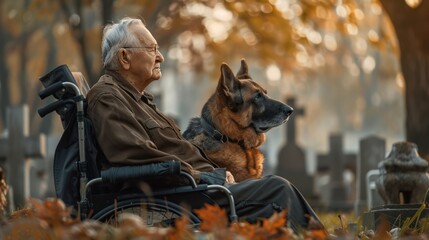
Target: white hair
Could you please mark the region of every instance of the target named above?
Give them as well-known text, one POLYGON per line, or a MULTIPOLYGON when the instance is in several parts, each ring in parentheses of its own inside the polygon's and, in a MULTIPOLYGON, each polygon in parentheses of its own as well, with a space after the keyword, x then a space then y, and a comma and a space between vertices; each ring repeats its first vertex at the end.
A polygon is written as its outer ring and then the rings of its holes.
POLYGON ((128 46, 138 46, 138 40, 129 30, 129 25, 136 23, 143 23, 140 19, 125 17, 117 23, 110 24, 105 27, 103 31, 102 46, 102 57, 103 65, 104 69, 117 70, 119 67, 119 61, 116 53, 120 48, 128 46))

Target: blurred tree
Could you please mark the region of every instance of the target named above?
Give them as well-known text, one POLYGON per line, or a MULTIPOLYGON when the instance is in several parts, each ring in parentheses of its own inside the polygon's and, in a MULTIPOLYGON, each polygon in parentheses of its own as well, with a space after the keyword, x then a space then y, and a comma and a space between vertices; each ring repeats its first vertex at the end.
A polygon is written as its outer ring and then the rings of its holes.
MULTIPOLYGON (((7 44, 11 41, 11 37, 9 33, 6 28, 5 22, 3 17, 0 17, 0 75, 0 117, 1 115, 0 127, 5 123, 6 115, 6 107, 10 105, 9 79, 9 70, 6 63, 6 58, 7 44)), ((4 0, 0 0, 0 7, 4 5, 4 0)), ((3 10, 0 16, 5 16, 5 11, 3 10)))
MULTIPOLYGON (((1 117, 0 126, 5 124, 7 106, 16 105, 29 104, 31 109, 30 116, 34 116, 38 107, 32 107, 40 103, 37 93, 40 88, 40 83, 34 81, 40 73, 48 71, 57 65, 56 56, 57 54, 56 41, 53 36, 52 29, 58 19, 58 12, 49 8, 45 1, 31 1, 27 0, 17 1, 5 1, 1 0, 0 4, 2 12, 0 20, 0 97, 0 111, 1 117)), ((37 131, 48 132, 50 128, 51 117, 49 116, 44 120, 44 124, 40 125, 40 119, 38 118, 31 122, 37 131)))
POLYGON ((405 81, 406 129, 407 140, 417 144, 421 155, 429 160, 429 104, 426 103, 429 101, 429 30, 426 24, 429 24, 429 2, 420 0, 406 0, 402 1, 380 0, 383 6, 390 18, 394 27, 400 48, 400 60, 402 72, 405 81))
POLYGON ((100 69, 101 71, 99 55, 100 56, 101 27, 107 24, 113 20, 113 8, 114 0, 104 0, 99 2, 91 0, 60 0, 59 3, 62 11, 69 26, 72 36, 78 47, 83 67, 81 70, 88 78, 90 85, 94 84, 100 75, 100 69), (102 11, 95 11, 98 7, 102 11))
MULTIPOLYGON (((281 70, 306 71, 316 66, 321 54, 327 53, 335 38, 332 33, 352 34, 362 21, 362 11, 358 4, 370 2, 377 6, 378 1, 344 0, 238 0, 217 1, 213 0, 35 0, 0 0, 1 11, 0 20, 0 112, 2 125, 5 118, 5 110, 8 105, 13 104, 13 95, 18 94, 20 103, 36 103, 34 94, 37 90, 26 86, 40 86, 40 84, 26 84, 30 76, 34 78, 35 72, 43 73, 60 63, 67 63, 75 70, 82 71, 91 85, 96 81, 101 73, 100 50, 101 31, 104 25, 125 16, 141 16, 158 41, 162 49, 168 49, 166 56, 176 61, 181 67, 190 68, 202 72, 218 72, 217 66, 223 61, 234 62, 239 58, 257 59, 262 67, 274 64, 281 70), (31 52, 37 44, 49 46, 38 50, 38 56, 31 52), (19 81, 20 90, 14 89, 11 78, 19 81), (11 54, 18 56, 19 64, 12 63, 11 54), (28 69, 36 61, 39 66, 28 69)), ((400 0, 396 1, 380 0, 392 20, 398 39, 401 50, 401 64, 406 86, 406 102, 407 114, 406 127, 408 140, 416 142, 422 155, 429 153, 429 142, 424 140, 429 134, 429 123, 425 119, 429 113, 429 105, 421 104, 429 99, 428 84, 428 35, 424 28, 429 16, 429 2, 416 0, 400 0), (418 2, 417 6, 409 7, 405 2, 418 2)), ((377 27, 379 32, 376 42, 368 36, 368 41, 391 52, 391 37, 384 27, 377 27)), ((362 73, 361 59, 355 59, 356 64, 362 73)), ((370 93, 364 99, 370 99, 370 93)))
MULTIPOLYGON (((292 1, 259 1, 251 0, 239 1, 229 0, 222 4, 216 1, 187 1, 183 9, 178 10, 181 18, 201 16, 203 28, 196 28, 194 32, 190 28, 178 36, 183 38, 181 47, 187 43, 196 55, 191 55, 190 59, 200 64, 207 62, 211 65, 218 66, 220 62, 233 56, 239 56, 246 55, 260 60, 265 66, 273 62, 281 66, 281 69, 290 69, 296 67, 295 53, 303 46, 309 55, 315 54, 321 48, 317 41, 317 34, 313 30, 326 31, 334 25, 336 29, 347 34, 353 34, 353 29, 359 27, 360 1, 345 0, 341 1, 314 1, 310 0, 292 1), (198 35, 203 34, 206 48, 210 52, 216 52, 216 54, 205 53, 197 51, 195 42, 185 40, 198 35)), ((429 105, 423 103, 429 100, 429 63, 429 35, 425 27, 429 19, 429 5, 428 1, 414 0, 394 1, 380 0, 391 20, 399 43, 402 69, 405 82, 406 122, 406 128, 407 140, 415 142, 419 147, 419 152, 424 156, 429 155, 429 122, 425 120, 429 115, 429 105)), ((394 37, 383 27, 378 26, 379 34, 377 41, 368 33, 368 41, 390 51, 395 51, 392 41, 394 37)), ((171 14, 161 17, 167 18, 166 22, 171 22, 175 15, 171 14)), ((372 94, 368 92, 365 97, 370 107, 369 100, 372 94)), ((377 90, 368 86, 366 89, 377 90)), ((378 1, 372 1, 375 6, 378 1)))

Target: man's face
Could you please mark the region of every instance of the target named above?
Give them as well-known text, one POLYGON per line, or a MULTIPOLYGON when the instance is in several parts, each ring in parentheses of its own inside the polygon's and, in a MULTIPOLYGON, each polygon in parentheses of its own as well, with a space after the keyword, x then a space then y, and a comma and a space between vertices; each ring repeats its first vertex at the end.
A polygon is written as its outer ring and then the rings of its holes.
POLYGON ((139 81, 143 81, 149 83, 155 80, 160 79, 162 74, 161 72, 160 65, 164 60, 163 56, 157 49, 157 42, 147 28, 141 23, 130 25, 130 30, 136 37, 138 39, 139 45, 134 48, 130 48, 130 70, 132 74, 138 77, 139 81))

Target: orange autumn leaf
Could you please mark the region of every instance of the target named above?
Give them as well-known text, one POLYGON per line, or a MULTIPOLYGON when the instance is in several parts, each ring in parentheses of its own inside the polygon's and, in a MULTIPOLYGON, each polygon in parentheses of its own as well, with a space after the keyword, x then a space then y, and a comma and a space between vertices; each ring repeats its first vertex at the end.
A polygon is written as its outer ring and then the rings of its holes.
POLYGON ((188 217, 184 215, 181 216, 181 217, 175 220, 175 227, 174 231, 170 232, 169 236, 168 234, 168 239, 174 240, 189 239, 193 239, 192 237, 193 233, 191 231, 189 227, 190 222, 188 217))
POLYGON ((228 224, 228 220, 227 215, 225 209, 220 208, 218 205, 211 205, 206 203, 202 209, 195 210, 196 213, 201 221, 200 229, 203 231, 218 231, 222 229, 226 229, 228 224))
POLYGON ((29 201, 37 215, 41 220, 52 226, 61 225, 72 225, 79 220, 71 218, 71 209, 67 208, 63 201, 60 199, 48 198, 42 202, 39 200, 34 199, 30 199, 29 201))
POLYGON ((52 240, 54 239, 52 233, 42 224, 40 222, 37 218, 27 218, 23 218, 15 219, 15 221, 11 224, 7 226, 6 231, 2 231, 1 238, 6 240, 27 239, 35 239, 52 240))
POLYGON ((390 230, 389 222, 388 221, 385 216, 382 216, 382 217, 378 226, 376 229, 375 235, 375 239, 385 240, 389 240, 392 239, 392 238, 389 232, 390 230))
POLYGON ((257 225, 246 222, 240 222, 231 225, 231 231, 248 239, 256 239, 257 225))
POLYGON ((262 228, 269 236, 278 232, 278 229, 285 227, 286 223, 286 218, 287 210, 284 210, 280 212, 275 212, 270 218, 266 219, 263 220, 262 228))
POLYGON ((245 239, 292 239, 294 234, 292 230, 287 228, 286 225, 287 220, 286 217, 287 209, 281 212, 275 213, 269 218, 265 219, 258 223, 254 224, 247 222, 241 222, 231 225, 230 229, 232 233, 245 237, 245 239))
POLYGON ((37 216, 36 212, 31 208, 22 208, 24 209, 17 210, 11 213, 12 214, 8 217, 12 220, 14 220, 22 218, 33 218, 37 216))
POLYGON ((309 238, 313 240, 321 240, 326 239, 328 235, 326 231, 322 229, 318 229, 320 230, 312 230, 306 233, 305 236, 307 238, 309 238))

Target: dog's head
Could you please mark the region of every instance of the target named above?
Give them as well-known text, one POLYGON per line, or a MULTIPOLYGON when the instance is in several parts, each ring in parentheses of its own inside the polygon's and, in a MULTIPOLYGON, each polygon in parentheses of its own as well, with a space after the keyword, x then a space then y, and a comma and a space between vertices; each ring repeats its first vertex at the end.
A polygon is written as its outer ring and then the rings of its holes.
POLYGON ((293 108, 285 104, 270 98, 267 94, 267 91, 258 84, 252 80, 248 72, 248 67, 246 61, 242 58, 240 69, 235 76, 229 66, 225 63, 221 65, 221 74, 217 88, 217 92, 231 112, 231 117, 241 128, 251 127, 258 133, 262 133, 266 132, 272 128, 280 125, 286 122, 293 111, 293 108))

